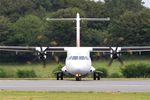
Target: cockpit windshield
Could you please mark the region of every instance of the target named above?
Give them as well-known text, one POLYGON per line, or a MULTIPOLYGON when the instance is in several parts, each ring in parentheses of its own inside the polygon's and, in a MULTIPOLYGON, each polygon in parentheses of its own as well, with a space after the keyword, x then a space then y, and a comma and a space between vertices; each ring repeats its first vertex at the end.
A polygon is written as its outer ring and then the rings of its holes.
POLYGON ((73 55, 72 60, 78 60, 78 56, 74 56, 73 55))
POLYGON ((88 60, 90 59, 86 56, 71 56, 67 59, 70 60, 88 60))

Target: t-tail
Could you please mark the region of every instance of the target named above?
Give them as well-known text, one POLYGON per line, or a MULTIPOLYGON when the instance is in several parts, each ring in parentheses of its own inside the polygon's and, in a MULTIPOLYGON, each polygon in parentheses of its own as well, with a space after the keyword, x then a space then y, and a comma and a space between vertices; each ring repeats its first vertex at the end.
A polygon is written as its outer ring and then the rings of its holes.
POLYGON ((108 21, 111 19, 109 18, 80 18, 80 16, 78 12, 76 15, 76 18, 46 18, 47 21, 69 21, 76 20, 76 47, 80 47, 80 22, 81 20, 94 21, 108 21))

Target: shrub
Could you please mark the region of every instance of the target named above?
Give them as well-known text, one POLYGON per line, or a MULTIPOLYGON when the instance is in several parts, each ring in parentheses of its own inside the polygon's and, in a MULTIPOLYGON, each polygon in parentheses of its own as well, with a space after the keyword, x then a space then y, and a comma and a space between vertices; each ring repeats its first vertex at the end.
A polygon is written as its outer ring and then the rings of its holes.
POLYGON ((103 68, 97 68, 96 71, 100 71, 103 72, 101 76, 102 77, 108 77, 108 73, 107 69, 103 68))
POLYGON ((2 69, 0 69, 0 78, 5 78, 6 76, 6 72, 2 69))
POLYGON ((119 78, 123 77, 121 74, 117 73, 113 73, 108 77, 113 78, 119 78))
POLYGON ((146 64, 140 64, 134 65, 136 64, 132 64, 130 65, 124 66, 126 67, 122 69, 122 72, 125 77, 130 78, 149 78, 150 76, 150 65, 146 64))
POLYGON ((37 77, 37 76, 34 70, 18 70, 17 72, 17 76, 20 78, 33 78, 37 77))
POLYGON ((55 67, 52 71, 52 77, 56 77, 56 74, 59 70, 60 72, 63 66, 61 63, 56 66, 58 67, 55 67))
POLYGON ((58 64, 56 68, 55 67, 52 72, 54 75, 57 71, 61 71, 62 67, 62 64, 58 64))

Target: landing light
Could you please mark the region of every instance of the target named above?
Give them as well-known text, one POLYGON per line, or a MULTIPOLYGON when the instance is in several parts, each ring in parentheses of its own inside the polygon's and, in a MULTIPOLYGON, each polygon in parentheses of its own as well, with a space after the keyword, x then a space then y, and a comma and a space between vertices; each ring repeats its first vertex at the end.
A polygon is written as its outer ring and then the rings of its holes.
POLYGON ((76 74, 76 77, 80 77, 82 75, 80 74, 76 74))

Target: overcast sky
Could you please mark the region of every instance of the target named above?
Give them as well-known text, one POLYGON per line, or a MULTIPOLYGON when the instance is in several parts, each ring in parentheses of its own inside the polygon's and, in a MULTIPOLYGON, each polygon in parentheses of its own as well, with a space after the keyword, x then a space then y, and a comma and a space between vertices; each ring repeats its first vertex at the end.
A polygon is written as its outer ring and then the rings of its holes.
MULTIPOLYGON (((144 0, 142 1, 146 3, 143 5, 150 8, 150 0, 144 0)), ((95 0, 95 1, 99 1, 99 0, 95 0)), ((105 1, 103 0, 101 0, 101 1, 105 1)))
POLYGON ((146 3, 143 5, 150 8, 150 0, 142 0, 146 3))

